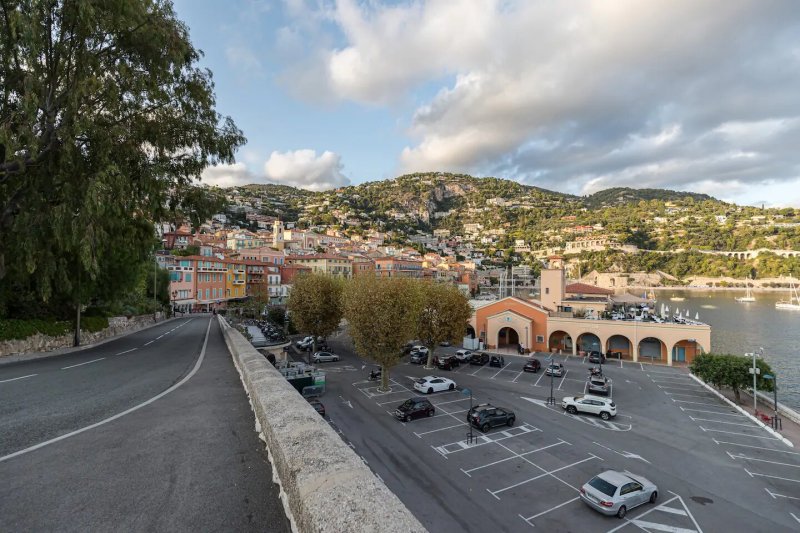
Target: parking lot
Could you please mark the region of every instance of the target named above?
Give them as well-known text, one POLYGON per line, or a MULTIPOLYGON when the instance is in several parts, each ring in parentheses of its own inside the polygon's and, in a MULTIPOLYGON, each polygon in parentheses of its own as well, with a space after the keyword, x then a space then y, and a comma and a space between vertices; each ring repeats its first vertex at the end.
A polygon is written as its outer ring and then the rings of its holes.
POLYGON ((563 396, 583 393, 589 366, 580 357, 556 356, 567 368, 564 377, 552 379, 556 406, 547 406, 551 377, 521 371, 525 359, 507 356, 503 367, 461 365, 452 371, 427 371, 419 365, 401 364, 393 369, 389 392, 381 392, 376 381, 366 380, 365 363, 349 353, 328 377, 327 413, 360 455, 431 531, 530 531, 666 531, 679 532, 753 529, 757 530, 792 531, 800 524, 797 495, 800 475, 789 476, 788 471, 800 472, 800 454, 780 443, 693 381, 684 370, 626 364, 604 365, 605 374, 613 379, 612 395, 620 414, 607 422, 590 415, 567 415, 559 405, 563 396), (624 520, 601 516, 579 500, 579 487, 605 469, 626 470, 646 477, 658 485, 660 496, 655 505, 646 504, 630 512, 624 520), (461 390, 430 394, 436 416, 404 422, 394 419, 393 410, 406 399, 420 394, 413 390, 413 379, 431 373, 455 380, 461 389, 471 389, 473 404, 488 403, 516 411, 514 427, 497 427, 486 433, 470 428, 465 419, 471 398, 461 390))

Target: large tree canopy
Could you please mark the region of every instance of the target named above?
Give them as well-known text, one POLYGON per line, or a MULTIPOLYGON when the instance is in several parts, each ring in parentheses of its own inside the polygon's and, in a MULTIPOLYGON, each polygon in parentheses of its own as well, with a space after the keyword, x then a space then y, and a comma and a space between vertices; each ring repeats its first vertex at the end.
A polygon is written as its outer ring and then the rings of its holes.
POLYGON ((0 314, 10 301, 8 290, 28 291, 43 301, 63 296, 80 302, 81 296, 94 293, 93 284, 110 281, 103 293, 126 290, 125 278, 110 273, 122 263, 143 261, 153 246, 153 222, 170 219, 169 209, 184 202, 187 186, 210 164, 232 161, 235 149, 245 140, 230 118, 223 118, 216 112, 211 73, 196 66, 202 52, 192 47, 186 26, 177 19, 169 0, 0 0, 0 280, 0 314))

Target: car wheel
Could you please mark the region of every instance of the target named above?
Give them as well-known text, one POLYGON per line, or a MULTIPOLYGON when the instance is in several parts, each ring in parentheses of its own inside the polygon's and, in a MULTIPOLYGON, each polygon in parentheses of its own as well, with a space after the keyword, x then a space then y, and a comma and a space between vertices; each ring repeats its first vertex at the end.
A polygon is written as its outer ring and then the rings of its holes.
POLYGON ((512 417, 508 419, 507 424, 509 427, 513 426, 515 422, 515 418, 513 417, 512 417))
POLYGON ((450 391, 454 390, 455 386, 455 385, 451 383, 449 386, 449 390, 452 390, 450 391))
POLYGON ((622 505, 619 509, 616 516, 621 519, 625 517, 626 513, 626 506, 622 505))
POLYGON ((653 504, 655 503, 657 499, 658 493, 657 491, 653 491, 653 492, 650 497, 649 501, 652 505, 653 504))
POLYGON ((410 414, 407 414, 404 419, 405 422, 411 422, 412 418, 410 414))
POLYGON ((609 413, 604 411, 600 413, 600 415, 601 419, 606 420, 608 420, 610 417, 609 413))
POLYGON ((335 357, 333 360, 334 362, 338 362, 339 361, 339 357, 335 357))
POLYGON ((491 426, 487 423, 484 423, 482 427, 481 426, 481 431, 485 433, 489 431, 490 427, 491 426))
POLYGON ((575 406, 570 405, 570 406, 567 407, 567 412, 571 414, 576 414, 577 412, 577 410, 575 406))
POLYGON ((433 417, 434 415, 434 410, 432 409, 428 411, 427 416, 429 417, 433 417))
POLYGON ((427 391, 428 394, 431 394, 433 392, 433 388, 429 387, 427 391))

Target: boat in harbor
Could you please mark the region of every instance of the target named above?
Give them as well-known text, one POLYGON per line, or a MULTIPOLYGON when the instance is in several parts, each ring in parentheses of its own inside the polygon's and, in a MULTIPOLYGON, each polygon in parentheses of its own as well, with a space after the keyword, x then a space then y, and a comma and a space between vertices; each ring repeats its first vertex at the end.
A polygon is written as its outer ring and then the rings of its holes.
POLYGON ((686 299, 683 297, 677 296, 673 296, 669 298, 671 299, 669 300, 674 301, 683 301, 686 299))
POLYGON ((797 289, 792 281, 790 281, 789 294, 789 300, 782 300, 775 303, 775 309, 794 310, 800 310, 800 295, 798 295, 797 289))
POLYGON ((743 303, 747 303, 754 302, 756 301, 755 297, 753 297, 750 285, 748 279, 748 283, 746 285, 747 289, 746 290, 746 295, 742 297, 737 297, 734 299, 738 302, 743 303))

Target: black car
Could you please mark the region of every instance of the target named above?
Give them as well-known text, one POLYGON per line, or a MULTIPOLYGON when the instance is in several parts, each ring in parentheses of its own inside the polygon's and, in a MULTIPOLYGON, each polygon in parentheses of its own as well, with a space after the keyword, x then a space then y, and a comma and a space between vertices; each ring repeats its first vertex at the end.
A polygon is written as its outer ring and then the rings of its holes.
POLYGON ((444 370, 451 370, 456 367, 458 367, 460 363, 458 359, 454 356, 447 356, 441 358, 437 357, 435 364, 439 369, 444 370))
POLYGON ((427 398, 415 397, 407 400, 397 407, 394 413, 395 417, 402 421, 409 422, 413 419, 425 416, 430 417, 434 416, 435 408, 427 398))
POLYGON ((422 364, 427 363, 428 355, 421 352, 412 352, 410 358, 410 363, 417 364, 422 364))
POLYGON ((325 408, 323 404, 318 400, 314 399, 310 399, 308 400, 310 404, 321 416, 325 417, 325 408))
POLYGON ((475 353, 471 355, 470 361, 470 365, 477 365, 481 366, 485 365, 489 362, 489 358, 488 354, 480 352, 482 353, 475 353))
POLYGON ((589 363, 598 364, 604 363, 605 362, 605 358, 603 354, 601 352, 597 351, 591 351, 589 354, 588 359, 589 363))
POLYGON ((523 368, 523 372, 530 372, 537 373, 541 368, 541 364, 539 360, 534 358, 530 358, 525 364, 523 368))
POLYGON ((493 406, 488 404, 477 406, 470 411, 468 415, 468 420, 470 424, 484 432, 488 432, 490 428, 503 425, 513 426, 515 419, 515 413, 508 409, 493 406))
POLYGON ((491 367, 499 367, 501 368, 505 366, 505 362, 503 356, 492 355, 490 358, 489 365, 491 367))

